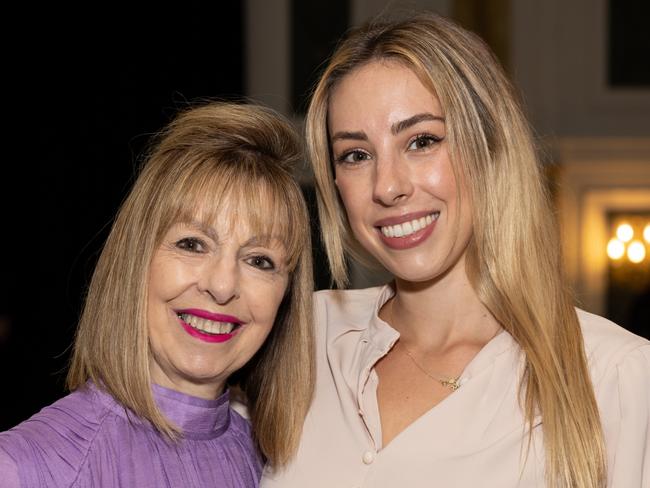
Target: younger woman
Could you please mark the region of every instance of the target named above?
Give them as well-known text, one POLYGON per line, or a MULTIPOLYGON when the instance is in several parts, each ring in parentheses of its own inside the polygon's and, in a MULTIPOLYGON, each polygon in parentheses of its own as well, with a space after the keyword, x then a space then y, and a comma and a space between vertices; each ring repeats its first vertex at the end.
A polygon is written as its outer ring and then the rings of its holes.
POLYGON ((329 487, 489 487, 640 488, 650 486, 650 344, 604 319, 575 309, 562 274, 556 228, 530 132, 509 83, 492 54, 481 40, 445 19, 429 14, 403 21, 372 24, 350 33, 334 54, 314 92, 307 118, 307 141, 316 179, 323 235, 333 275, 340 285, 346 284, 345 252, 365 261, 378 261, 396 277, 393 283, 365 290, 320 292, 316 295, 317 375, 315 400, 306 421, 297 457, 284 472, 266 474, 261 485, 268 488, 329 487))

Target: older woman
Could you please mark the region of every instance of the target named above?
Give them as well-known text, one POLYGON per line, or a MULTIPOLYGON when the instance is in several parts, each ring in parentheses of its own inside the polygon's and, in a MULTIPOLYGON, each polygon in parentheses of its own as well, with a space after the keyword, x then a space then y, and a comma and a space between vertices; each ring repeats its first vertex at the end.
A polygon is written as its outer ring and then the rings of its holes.
POLYGON ((263 461, 274 467, 284 465, 295 451, 312 390, 311 267, 308 216, 299 187, 290 174, 299 154, 297 140, 289 125, 262 107, 212 103, 181 113, 161 135, 118 215, 94 273, 78 330, 68 381, 72 393, 16 427, 0 435, 0 463, 4 487, 206 486, 257 487, 263 461), (236 380, 248 403, 252 426, 229 406, 228 382, 246 364, 236 380))
POLYGON ((333 275, 340 285, 346 284, 345 251, 367 261, 378 261, 396 277, 390 285, 364 290, 319 292, 316 297, 317 369, 316 393, 296 459, 282 472, 264 474, 264 487, 519 487, 642 488, 650 483, 650 344, 604 319, 575 309, 563 278, 556 229, 530 132, 510 85, 483 41, 443 18, 422 14, 404 21, 372 24, 352 32, 338 47, 315 89, 307 118, 307 140, 316 177, 323 234, 333 275))

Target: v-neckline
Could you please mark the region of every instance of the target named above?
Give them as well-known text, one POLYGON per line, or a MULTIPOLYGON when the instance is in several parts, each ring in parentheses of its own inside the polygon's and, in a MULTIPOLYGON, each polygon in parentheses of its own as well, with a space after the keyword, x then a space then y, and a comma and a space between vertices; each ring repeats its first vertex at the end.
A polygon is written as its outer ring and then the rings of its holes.
POLYGON ((417 424, 424 422, 431 417, 442 416, 448 408, 447 404, 456 402, 455 398, 462 396, 465 385, 475 376, 481 373, 495 361, 497 356, 509 349, 516 346, 516 341, 503 329, 483 346, 467 365, 460 376, 460 380, 463 386, 445 397, 414 420, 392 438, 387 444, 383 444, 383 436, 377 394, 377 389, 379 378, 374 366, 392 349, 399 338, 399 333, 378 316, 381 308, 394 294, 393 288, 387 283, 377 297, 374 312, 369 326, 364 332, 362 341, 369 347, 363 355, 365 364, 357 387, 358 402, 362 410, 372 411, 371 415, 362 417, 367 429, 374 442, 377 452, 393 445, 399 439, 408 435, 410 431, 417 428, 417 424), (369 418, 376 419, 377 425, 368 425, 369 418))

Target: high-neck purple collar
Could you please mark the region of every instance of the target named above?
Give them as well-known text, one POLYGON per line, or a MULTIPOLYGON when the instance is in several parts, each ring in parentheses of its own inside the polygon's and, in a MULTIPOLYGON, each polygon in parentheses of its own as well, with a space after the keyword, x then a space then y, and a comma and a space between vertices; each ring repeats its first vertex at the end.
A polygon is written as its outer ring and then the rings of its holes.
MULTIPOLYGON (((210 400, 192 396, 154 384, 152 390, 154 398, 161 412, 176 426, 181 429, 184 438, 200 440, 216 438, 224 433, 228 428, 230 422, 229 391, 225 392, 216 399, 210 400)), ((91 384, 89 386, 97 392, 106 406, 119 415, 124 416, 126 412, 123 406, 118 403, 110 394, 91 384)))
POLYGON ((189 395, 154 384, 152 387, 155 400, 162 413, 178 427, 182 430, 186 438, 199 439, 207 439, 217 437, 227 430, 230 422, 229 394, 227 390, 216 399, 209 400, 189 395))

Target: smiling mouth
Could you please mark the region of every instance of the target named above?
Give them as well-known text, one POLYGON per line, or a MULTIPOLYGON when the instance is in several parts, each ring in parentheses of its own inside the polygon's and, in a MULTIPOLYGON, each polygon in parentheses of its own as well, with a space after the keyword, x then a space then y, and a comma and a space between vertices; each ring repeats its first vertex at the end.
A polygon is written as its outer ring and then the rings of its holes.
POLYGON ((437 220, 441 212, 437 211, 429 215, 416 219, 398 224, 378 227, 382 234, 387 237, 398 238, 407 237, 427 227, 437 220))
POLYGON ((198 317, 194 315, 186 313, 178 313, 177 315, 181 320, 192 328, 202 333, 210 335, 215 335, 230 334, 242 325, 239 323, 218 321, 214 321, 204 318, 198 317))

